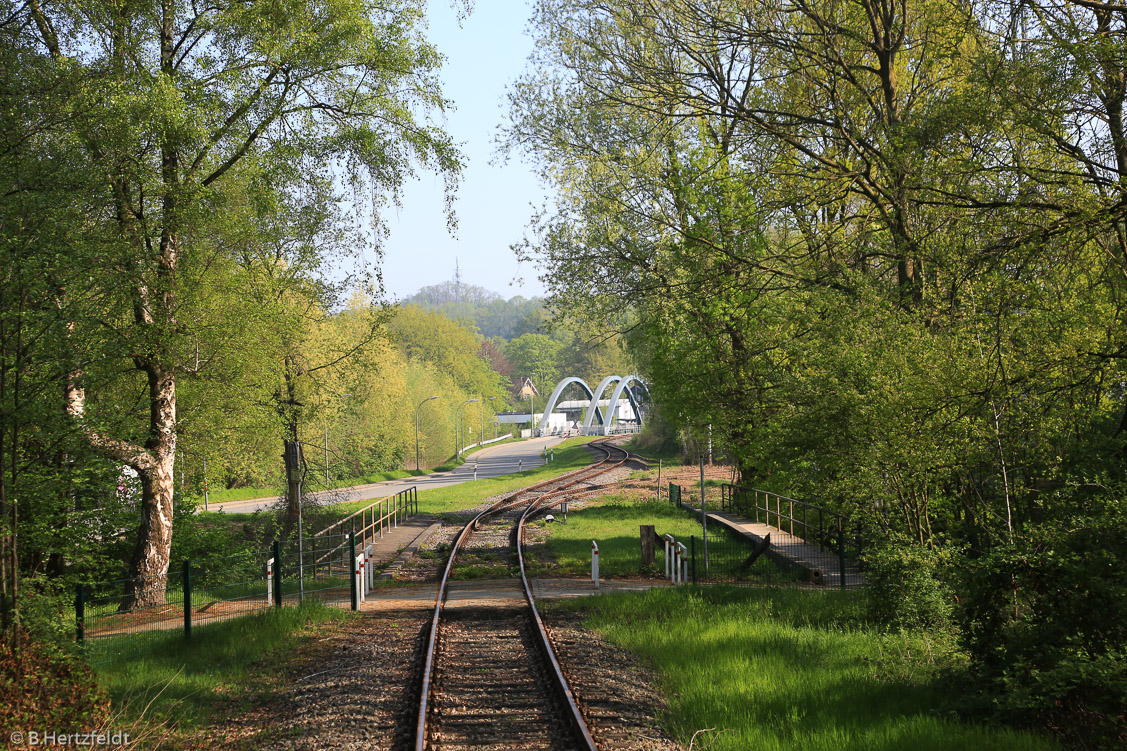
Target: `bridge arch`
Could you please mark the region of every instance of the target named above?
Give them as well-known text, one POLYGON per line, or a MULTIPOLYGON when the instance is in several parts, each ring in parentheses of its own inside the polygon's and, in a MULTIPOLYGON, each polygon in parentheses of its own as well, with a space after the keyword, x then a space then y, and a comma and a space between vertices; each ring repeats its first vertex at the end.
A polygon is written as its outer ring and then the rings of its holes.
POLYGON ((582 389, 590 399, 594 394, 588 384, 580 378, 576 377, 570 377, 561 380, 553 390, 546 405, 541 422, 538 429, 541 436, 547 429, 551 414, 557 403, 564 389, 571 384, 579 384, 582 389))
POLYGON ((617 412, 616 405, 624 390, 634 411, 640 425, 641 423, 641 413, 637 402, 632 391, 628 389, 628 385, 633 382, 644 386, 644 382, 635 374, 618 379, 618 383, 610 399, 607 418, 602 422, 602 435, 609 435, 611 424, 614 420, 617 412))
POLYGON ((602 380, 591 397, 583 427, 585 435, 589 432, 594 420, 597 419, 600 425, 604 425, 606 421, 600 410, 599 403, 607 387, 621 379, 621 376, 615 375, 606 377, 602 380))
POLYGON ((625 377, 614 375, 603 378, 594 393, 586 382, 577 377, 566 378, 557 383, 550 396, 538 427, 538 433, 542 435, 547 431, 552 412, 556 407, 564 390, 571 384, 578 384, 589 399, 583 432, 589 435, 593 422, 597 419, 600 425, 599 434, 607 435, 617 410, 616 406, 624 391, 640 424, 642 415, 639 403, 629 384, 634 383, 644 389, 646 384, 636 374, 625 377), (617 384, 610 399, 608 412, 605 416, 599 406, 600 398, 612 384, 617 384))

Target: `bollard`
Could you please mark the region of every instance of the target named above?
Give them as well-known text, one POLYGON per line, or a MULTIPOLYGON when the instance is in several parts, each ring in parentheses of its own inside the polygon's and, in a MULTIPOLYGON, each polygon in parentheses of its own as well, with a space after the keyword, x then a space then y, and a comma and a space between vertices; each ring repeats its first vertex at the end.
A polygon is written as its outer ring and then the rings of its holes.
POLYGON ((592 581, 597 589, 599 586, 599 549, 596 541, 592 540, 591 565, 591 571, 592 581))
POLYGON ((267 604, 273 603, 273 587, 274 579, 273 570, 274 558, 269 558, 266 564, 267 592, 266 597, 267 604))
POLYGON ((361 604, 365 601, 367 579, 366 574, 366 556, 362 551, 358 557, 358 574, 359 578, 358 589, 358 599, 361 604))
POLYGON ((686 546, 682 543, 678 543, 678 554, 681 566, 681 571, 679 577, 679 583, 684 584, 686 583, 688 572, 688 551, 686 546))
POLYGON ((521 458, 522 459, 518 459, 518 471, 523 471, 523 459, 521 458))
POLYGON ((554 448, 551 449, 550 457, 550 461, 553 461, 554 463, 554 448))
POLYGON ((673 537, 669 534, 665 534, 663 537, 665 544, 664 550, 665 576, 672 581, 672 575, 673 571, 672 562, 673 548, 675 541, 673 537))
POLYGON ((478 466, 476 462, 473 469, 474 475, 475 482, 478 478, 478 466))
MULTIPOLYGON (((369 591, 374 587, 375 581, 374 565, 368 565, 368 575, 367 590, 369 591)), ((374 546, 370 544, 365 548, 365 555, 370 562, 371 559, 372 551, 374 546)))
POLYGON ((363 566, 362 559, 363 557, 361 553, 355 557, 353 564, 353 599, 354 605, 352 609, 359 610, 359 604, 363 602, 363 598, 361 578, 362 566, 363 566))

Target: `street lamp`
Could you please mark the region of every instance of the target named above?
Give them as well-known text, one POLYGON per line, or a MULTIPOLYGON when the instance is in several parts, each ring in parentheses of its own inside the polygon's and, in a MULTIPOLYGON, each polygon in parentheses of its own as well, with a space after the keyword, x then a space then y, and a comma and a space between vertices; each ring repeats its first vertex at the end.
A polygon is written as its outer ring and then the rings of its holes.
POLYGON ((481 400, 480 429, 480 436, 479 440, 484 441, 484 410, 485 402, 494 400, 498 397, 491 397, 486 400, 483 396, 481 400))
POLYGON ((460 456, 461 452, 460 443, 461 445, 461 431, 459 427, 460 411, 466 404, 478 402, 480 399, 467 399, 458 406, 455 411, 456 445, 456 456, 460 456))
POLYGON ((416 460, 416 471, 419 471, 420 467, 419 456, 419 412, 422 405, 431 400, 438 399, 437 395, 422 400, 418 405, 415 411, 415 426, 416 460))

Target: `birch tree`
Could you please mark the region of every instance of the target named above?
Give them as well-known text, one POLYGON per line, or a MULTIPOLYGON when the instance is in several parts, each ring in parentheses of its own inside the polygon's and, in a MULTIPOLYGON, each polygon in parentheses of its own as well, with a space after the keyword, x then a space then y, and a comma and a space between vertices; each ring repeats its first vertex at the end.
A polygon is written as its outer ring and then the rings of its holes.
POLYGON ((134 582, 125 606, 163 603, 163 577, 169 565, 177 427, 177 382, 194 366, 192 332, 179 315, 191 280, 210 273, 206 253, 193 230, 204 218, 223 212, 227 186, 238 172, 269 175, 270 164, 286 163, 321 179, 352 185, 354 205, 365 206, 391 196, 416 165, 442 173, 451 189, 460 164, 457 152, 429 116, 446 105, 434 76, 441 58, 421 33, 425 6, 420 0, 239 2, 202 5, 182 0, 160 2, 31 2, 11 10, 37 50, 59 68, 80 69, 86 84, 71 101, 74 138, 104 178, 101 188, 110 208, 90 230, 109 239, 98 263, 101 273, 89 280, 110 312, 104 319, 74 321, 74 337, 92 337, 102 343, 102 354, 128 364, 144 385, 144 424, 113 428, 94 411, 82 369, 72 371, 66 390, 66 411, 95 450, 137 471, 142 485, 141 519, 130 572, 134 582))

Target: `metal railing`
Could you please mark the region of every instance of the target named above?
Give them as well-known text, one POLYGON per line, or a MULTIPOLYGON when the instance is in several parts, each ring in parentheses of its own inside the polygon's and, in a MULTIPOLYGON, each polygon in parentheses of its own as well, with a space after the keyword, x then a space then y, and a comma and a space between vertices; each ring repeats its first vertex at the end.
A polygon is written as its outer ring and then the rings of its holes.
POLYGON ((390 496, 380 499, 319 531, 312 538, 314 545, 320 549, 321 560, 315 557, 315 561, 330 560, 338 549, 323 542, 337 536, 351 534, 356 536, 357 543, 362 549, 398 526, 401 522, 405 521, 418 513, 417 485, 390 496))
MULTIPOLYGON (((722 484, 718 500, 714 495, 708 506, 710 511, 720 511, 767 525, 771 530, 740 529, 739 518, 730 518, 724 522, 738 537, 733 537, 728 530, 715 530, 710 523, 702 532, 704 570, 696 568, 697 553, 693 547, 693 581, 733 581, 766 580, 761 576, 751 576, 753 564, 761 557, 790 572, 784 576, 809 584, 849 587, 863 585, 863 575, 858 561, 862 538, 857 528, 846 515, 768 491, 722 484), (718 569, 710 565, 720 559, 717 554, 727 561, 718 569)), ((669 499, 672 504, 696 514, 700 511, 684 500, 681 486, 671 482, 669 486, 669 499)))
POLYGON ((747 517, 828 549, 836 549, 841 545, 849 523, 848 516, 809 503, 784 496, 768 491, 725 484, 721 488, 720 506, 722 511, 747 517))

